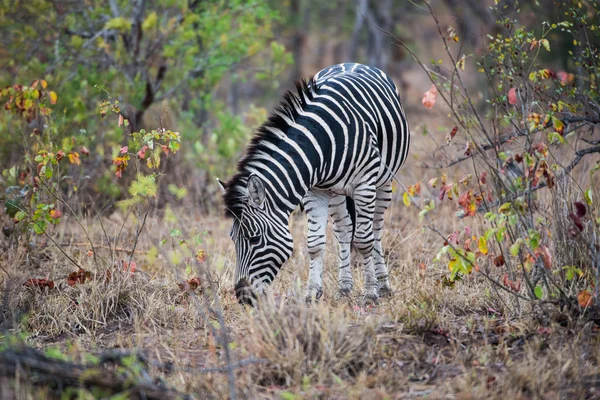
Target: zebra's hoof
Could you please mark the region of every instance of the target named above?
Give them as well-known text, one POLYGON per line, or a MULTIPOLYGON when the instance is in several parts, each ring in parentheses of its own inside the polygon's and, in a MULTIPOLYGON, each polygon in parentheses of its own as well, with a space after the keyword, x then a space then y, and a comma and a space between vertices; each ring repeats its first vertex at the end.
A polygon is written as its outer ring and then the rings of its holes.
POLYGON ((375 305, 378 303, 379 295, 378 297, 377 293, 370 293, 366 292, 364 296, 364 305, 366 306, 371 305, 375 305))
POLYGON ((378 290, 378 295, 383 298, 384 297, 391 297, 392 295, 392 290, 389 284, 386 283, 386 284, 381 285, 378 290))
POLYGON ((340 295, 345 296, 350 296, 353 290, 353 282, 340 282, 339 285, 339 291, 340 295))
POLYGON ((307 291, 306 298, 306 303, 309 304, 318 302, 322 296, 323 292, 322 288, 311 288, 307 291))

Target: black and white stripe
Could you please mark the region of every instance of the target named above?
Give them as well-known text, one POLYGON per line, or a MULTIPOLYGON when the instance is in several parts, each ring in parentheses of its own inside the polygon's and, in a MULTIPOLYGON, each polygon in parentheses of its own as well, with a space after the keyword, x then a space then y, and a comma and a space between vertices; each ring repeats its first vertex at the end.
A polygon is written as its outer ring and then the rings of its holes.
POLYGON ((301 201, 304 205, 308 219, 308 250, 311 260, 307 295, 309 299, 321 297, 326 223, 332 217, 340 254, 339 287, 341 292, 348 293, 353 287, 350 265, 350 246, 353 241, 362 258, 365 270, 365 295, 371 299, 391 291, 381 245, 383 215, 391 200, 391 180, 407 158, 410 142, 409 129, 396 87, 389 77, 378 69, 359 64, 340 64, 320 71, 311 81, 297 83, 297 94, 289 92, 284 95, 284 101, 253 138, 244 157, 238 165, 238 172, 228 183, 223 185, 226 214, 234 220, 231 236, 235 244, 237 263, 235 276, 236 292, 241 301, 245 301, 273 281, 284 262, 291 256, 293 244, 288 224, 290 214, 301 201))

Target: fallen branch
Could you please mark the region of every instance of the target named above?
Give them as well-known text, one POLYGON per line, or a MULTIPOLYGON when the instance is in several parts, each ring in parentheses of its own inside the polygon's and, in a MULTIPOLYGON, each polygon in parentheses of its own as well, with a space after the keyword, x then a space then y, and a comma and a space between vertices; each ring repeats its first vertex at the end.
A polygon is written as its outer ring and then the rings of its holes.
POLYGON ((100 389, 107 395, 121 394, 133 399, 188 399, 192 397, 152 382, 146 372, 141 373, 142 377, 138 378, 130 373, 118 373, 113 369, 103 368, 101 364, 94 366, 85 366, 54 358, 50 358, 38 350, 19 344, 15 346, 9 346, 0 352, 0 376, 6 377, 10 379, 18 379, 33 385, 49 385, 63 391, 69 387, 73 388, 100 389))

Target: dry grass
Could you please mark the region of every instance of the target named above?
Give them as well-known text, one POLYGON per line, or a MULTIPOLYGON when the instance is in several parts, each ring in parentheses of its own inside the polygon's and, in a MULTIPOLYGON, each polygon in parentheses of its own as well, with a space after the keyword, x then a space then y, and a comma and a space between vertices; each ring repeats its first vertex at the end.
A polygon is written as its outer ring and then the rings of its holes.
MULTIPOLYGON (((64 246, 82 266, 95 274, 96 279, 70 287, 60 280, 75 269, 55 250, 38 245, 38 251, 12 250, 5 252, 1 264, 12 277, 3 282, 4 316, 15 322, 10 331, 27 333, 29 343, 40 348, 56 345, 72 357, 83 359, 85 353, 117 348, 137 348, 151 360, 149 374, 169 385, 198 398, 228 398, 230 392, 225 359, 226 353, 219 318, 224 320, 237 393, 240 398, 554 398, 558 397, 600 398, 600 346, 598 326, 572 319, 555 309, 538 310, 525 303, 517 304, 505 295, 498 296, 482 276, 472 275, 452 288, 443 286, 439 280, 447 272, 430 264, 436 238, 418 228, 412 215, 396 205, 391 211, 385 240, 395 294, 372 308, 364 308, 361 301, 362 273, 355 268, 356 290, 350 299, 336 297, 335 245, 328 247, 324 302, 308 308, 302 301, 302 286, 307 274, 303 216, 293 219, 297 250, 272 288, 273 297, 258 310, 243 309, 231 294, 233 257, 227 233, 228 222, 218 217, 185 216, 183 220, 208 231, 201 246, 207 251, 210 274, 204 287, 191 294, 182 292, 177 285, 187 277, 183 266, 173 266, 164 250, 151 264, 145 260, 146 253, 135 254, 139 270, 132 274, 116 271, 109 282, 105 278, 106 263, 95 264, 84 248, 64 246), (49 277, 60 283, 53 291, 22 287, 23 282, 30 277, 49 277), (417 266, 423 261, 428 266, 423 270, 417 266)), ((141 236, 140 251, 146 251, 155 244, 148 237, 168 236, 170 225, 156 217, 148 225, 154 234, 141 236)), ((61 235, 65 244, 76 240, 79 234, 71 224, 61 235)), ((131 246, 134 226, 124 229, 122 247, 131 246)), ((19 396, 33 398, 39 394, 38 389, 20 387, 19 396)), ((110 236, 119 227, 120 220, 104 223, 110 236)), ((103 232, 90 228, 93 239, 101 243, 103 232)), ((108 250, 97 249, 98 255, 110 260, 108 250)))

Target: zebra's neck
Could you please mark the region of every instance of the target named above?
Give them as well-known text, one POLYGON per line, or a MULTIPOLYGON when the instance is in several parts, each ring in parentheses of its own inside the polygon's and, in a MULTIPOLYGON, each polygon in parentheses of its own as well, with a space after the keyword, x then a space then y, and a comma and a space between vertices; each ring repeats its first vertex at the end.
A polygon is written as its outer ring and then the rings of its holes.
POLYGON ((229 183, 225 199, 228 216, 239 217, 243 208, 243 202, 247 195, 247 182, 251 174, 255 174, 263 181, 267 196, 274 212, 288 217, 300 202, 304 196, 322 174, 325 155, 331 153, 331 141, 321 132, 324 128, 312 118, 308 118, 305 113, 309 103, 313 102, 315 85, 314 81, 306 82, 297 83, 298 95, 289 92, 284 95, 284 101, 261 127, 252 139, 245 155, 238 165, 238 172, 229 183))

